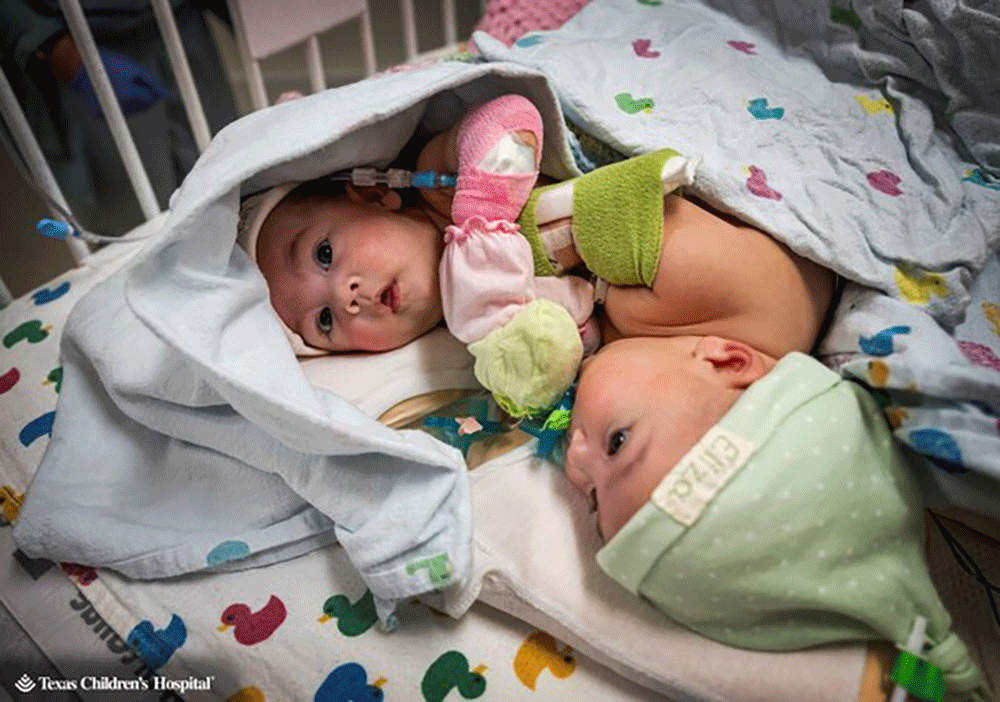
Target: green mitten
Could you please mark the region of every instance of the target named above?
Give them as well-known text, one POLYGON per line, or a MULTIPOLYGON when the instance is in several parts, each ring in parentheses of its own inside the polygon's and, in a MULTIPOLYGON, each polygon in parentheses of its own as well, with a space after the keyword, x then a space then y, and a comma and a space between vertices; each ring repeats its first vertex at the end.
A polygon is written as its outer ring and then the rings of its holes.
POLYGON ((662 149, 598 168, 575 179, 535 189, 517 221, 532 248, 536 275, 556 275, 560 272, 550 256, 551 243, 541 231, 541 225, 568 217, 572 217, 572 242, 588 270, 614 285, 652 285, 658 268, 663 228, 663 196, 693 182, 698 160, 684 157, 672 149, 662 149))
POLYGON ((469 350, 475 358, 474 372, 480 383, 490 391, 500 406, 513 417, 524 417, 539 413, 558 402, 575 378, 583 355, 583 346, 577 325, 565 308, 551 301, 539 298, 520 311, 504 326, 494 330, 482 339, 469 345, 469 350))

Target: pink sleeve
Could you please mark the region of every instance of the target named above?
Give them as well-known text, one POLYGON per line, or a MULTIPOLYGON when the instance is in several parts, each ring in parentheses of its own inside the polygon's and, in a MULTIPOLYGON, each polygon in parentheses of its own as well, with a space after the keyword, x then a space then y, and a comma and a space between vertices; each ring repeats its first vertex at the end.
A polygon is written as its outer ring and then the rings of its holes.
POLYGON ((446 244, 439 270, 444 319, 450 332, 466 344, 480 340, 493 330, 504 325, 520 310, 535 299, 534 266, 530 245, 513 224, 502 220, 488 221, 477 215, 468 219, 461 228, 453 225, 446 228, 445 237, 446 244))

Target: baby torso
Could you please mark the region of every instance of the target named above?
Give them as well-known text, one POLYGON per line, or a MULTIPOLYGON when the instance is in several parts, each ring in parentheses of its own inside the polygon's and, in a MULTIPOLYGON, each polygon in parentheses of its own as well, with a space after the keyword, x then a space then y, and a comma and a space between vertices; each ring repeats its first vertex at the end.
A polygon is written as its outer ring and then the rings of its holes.
POLYGON ((621 336, 714 335, 741 341, 777 358, 791 351, 808 352, 813 346, 833 296, 835 275, 830 271, 797 255, 765 233, 688 197, 671 194, 664 197, 664 225, 659 264, 652 287, 630 286, 609 288, 604 308, 606 341, 621 336))

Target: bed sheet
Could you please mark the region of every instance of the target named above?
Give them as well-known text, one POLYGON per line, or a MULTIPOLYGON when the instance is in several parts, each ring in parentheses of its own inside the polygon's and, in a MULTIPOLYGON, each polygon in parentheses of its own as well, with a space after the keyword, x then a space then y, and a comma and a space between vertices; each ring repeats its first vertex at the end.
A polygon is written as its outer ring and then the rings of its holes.
MULTIPOLYGON (((238 702, 315 699, 333 702, 352 689, 369 699, 442 701, 448 699, 515 700, 540 695, 553 699, 651 700, 663 697, 605 668, 529 624, 479 602, 458 622, 414 599, 399 606, 400 629, 388 635, 379 629, 371 596, 340 546, 329 546, 299 558, 248 571, 188 576, 153 582, 134 582, 113 572, 65 563, 60 568, 79 589, 69 603, 71 613, 93 627, 112 660, 64 671, 64 675, 107 674, 146 680, 194 681, 208 689, 166 694, 158 699, 219 700, 238 702)), ((58 342, 65 319, 76 299, 127 261, 138 246, 116 246, 101 251, 86 263, 0 310, 0 414, 0 492, 4 529, 16 516, 17 506, 46 447, 60 382, 58 342)), ((35 565, 50 578, 60 570, 42 562, 35 565)), ((40 644, 54 632, 39 632, 40 644)))

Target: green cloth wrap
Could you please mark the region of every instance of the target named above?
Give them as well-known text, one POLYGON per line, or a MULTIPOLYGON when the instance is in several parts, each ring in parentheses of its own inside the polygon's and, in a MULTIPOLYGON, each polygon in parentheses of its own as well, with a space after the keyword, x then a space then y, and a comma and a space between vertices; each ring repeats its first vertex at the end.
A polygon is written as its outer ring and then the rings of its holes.
POLYGON ((536 203, 540 194, 563 184, 556 183, 546 186, 537 187, 533 190, 517 222, 520 227, 520 232, 528 241, 531 248, 534 264, 534 272, 536 276, 558 276, 557 271, 548 260, 545 248, 542 242, 538 224, 535 219, 536 203))
POLYGON ((792 352, 749 388, 706 436, 674 466, 641 509, 596 556, 599 564, 612 578, 677 621, 706 636, 731 645, 763 650, 790 650, 843 641, 887 639, 904 647, 918 614, 927 617, 928 661, 942 670, 949 692, 964 694, 965 699, 987 699, 985 685, 964 644, 950 630, 951 621, 929 577, 923 554, 923 506, 904 454, 892 439, 883 414, 868 392, 807 356, 792 352))
POLYGON ((549 300, 541 299, 534 301, 514 315, 509 322, 468 347, 475 359, 474 373, 479 382, 490 391, 500 406, 513 417, 522 417, 536 414, 550 407, 560 400, 575 378, 583 353, 583 346, 576 323, 563 307, 549 300))
MULTIPOLYGON (((681 155, 672 149, 664 149, 601 167, 573 180, 573 237, 577 251, 589 270, 613 285, 644 285, 651 288, 656 275, 662 245, 664 183, 662 177, 664 165, 669 158, 681 155)), ((534 258, 536 275, 555 275, 555 271, 548 261, 535 219, 536 203, 540 194, 562 184, 556 184, 534 189, 518 221, 522 233, 530 243, 534 258)))

